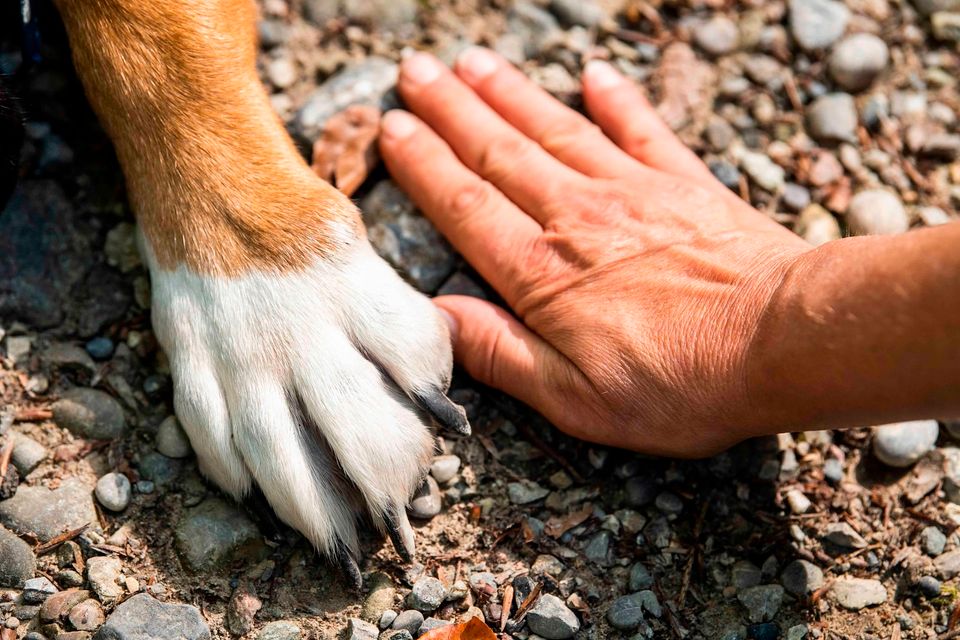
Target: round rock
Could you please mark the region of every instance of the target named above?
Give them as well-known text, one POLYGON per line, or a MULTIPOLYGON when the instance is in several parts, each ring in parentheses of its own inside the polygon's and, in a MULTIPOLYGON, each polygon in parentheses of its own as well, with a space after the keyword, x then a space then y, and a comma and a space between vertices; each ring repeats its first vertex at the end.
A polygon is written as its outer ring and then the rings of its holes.
POLYGON ((884 603, 887 598, 887 593, 882 583, 877 580, 844 577, 836 580, 830 590, 832 595, 839 605, 847 609, 856 611, 869 606, 874 606, 884 603))
POLYGON ((159 452, 167 457, 176 459, 189 457, 192 453, 192 449, 188 437, 181 427, 175 416, 169 416, 159 426, 156 437, 156 447, 159 452))
POLYGON ((738 600, 746 610, 749 621, 755 623, 770 621, 778 612, 783 600, 784 588, 779 585, 758 585, 740 591, 737 595, 738 600))
MULTIPOLYGON (((443 602, 446 596, 446 590, 440 580, 426 575, 415 582, 407 599, 408 605, 419 611, 431 612, 437 609, 443 602)), ((415 629, 410 632, 415 635, 415 629)))
POLYGON ((695 44, 712 56, 721 56, 735 51, 739 44, 739 30, 736 24, 728 18, 721 16, 716 16, 694 27, 693 33, 695 44))
POLYGON ((853 235, 888 235, 897 234, 907 231, 909 227, 909 219, 906 211, 899 197, 890 191, 883 189, 868 189, 859 192, 851 199, 846 216, 847 223, 850 231, 853 235))
POLYGON ((939 432, 939 424, 933 420, 923 420, 886 425, 878 427, 874 430, 873 445, 873 451, 877 458, 886 465, 898 468, 904 468, 912 465, 934 448, 939 432))
POLYGON ((98 480, 95 490, 95 494, 101 505, 111 511, 117 512, 125 510, 130 503, 132 492, 131 484, 125 475, 115 472, 104 475, 98 480))
POLYGON ((442 455, 434 458, 430 468, 430 473, 439 484, 445 484, 455 477, 461 465, 461 461, 459 457, 455 455, 442 455))
POLYGON ((843 35, 845 29, 850 16, 850 11, 843 3, 835 0, 789 0, 789 17, 791 34, 801 48, 807 51, 814 51, 827 48, 843 35))
POLYGON ((861 91, 870 86, 878 75, 883 72, 889 62, 889 50, 883 40, 873 34, 859 33, 844 38, 833 50, 829 58, 828 67, 831 75, 840 87, 848 91, 861 91))
POLYGON ((78 528, 89 523, 98 523, 91 488, 73 477, 64 481, 58 489, 52 491, 40 486, 21 486, 14 497, 0 502, 0 523, 19 534, 29 533, 45 542, 66 531, 78 528))
POLYGON ((845 93, 830 93, 817 98, 807 109, 807 128, 811 136, 821 142, 838 142, 854 140, 858 121, 856 107, 852 96, 845 93))
POLYGON ((300 627, 292 622, 284 621, 275 621, 265 625, 257 635, 257 640, 299 640, 302 636, 302 631, 300 627))
POLYGON ((432 476, 428 475, 415 494, 409 505, 409 513, 411 517, 419 519, 429 519, 437 515, 440 511, 442 507, 442 501, 439 488, 437 482, 432 476))
POLYGON ((75 388, 66 392, 51 407, 54 421, 57 425, 85 438, 104 440, 114 439, 122 434, 125 428, 125 419, 120 403, 109 395, 99 390, 88 388, 75 388))
POLYGON ((580 628, 580 623, 575 613, 566 606, 558 597, 548 594, 540 597, 536 604, 527 614, 527 619, 530 630, 534 633, 548 640, 565 640, 574 636, 580 628))
POLYGON ((420 628, 424 621, 424 616, 419 610, 411 609, 402 612, 396 616, 389 626, 391 629, 408 631, 412 636, 416 637, 420 628))
POLYGON ((147 594, 138 594, 125 601, 114 610, 96 636, 100 640, 140 640, 144 638, 150 638, 154 640, 209 640, 211 634, 198 608, 189 605, 161 603, 147 594))
POLYGON ((781 583, 786 590, 793 595, 800 597, 809 595, 824 585, 824 576, 822 570, 817 566, 805 560, 798 559, 787 565, 781 575, 781 583))

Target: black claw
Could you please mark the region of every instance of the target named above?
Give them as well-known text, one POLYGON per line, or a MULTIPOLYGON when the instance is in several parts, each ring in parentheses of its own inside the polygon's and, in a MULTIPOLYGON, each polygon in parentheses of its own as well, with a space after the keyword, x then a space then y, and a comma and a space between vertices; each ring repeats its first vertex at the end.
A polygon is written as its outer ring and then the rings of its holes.
POLYGON ((345 550, 341 550, 336 557, 335 560, 345 581, 354 591, 358 593, 362 591, 363 582, 359 566, 356 561, 349 552, 345 550))
POLYGON ((416 403, 429 413, 439 425, 457 434, 467 436, 471 435, 471 428, 464 408, 454 403, 438 388, 415 394, 416 403))
POLYGON ((385 514, 384 521, 388 536, 392 542, 394 547, 398 554, 404 562, 409 563, 413 561, 415 550, 414 545, 413 532, 403 508, 399 508, 385 514))

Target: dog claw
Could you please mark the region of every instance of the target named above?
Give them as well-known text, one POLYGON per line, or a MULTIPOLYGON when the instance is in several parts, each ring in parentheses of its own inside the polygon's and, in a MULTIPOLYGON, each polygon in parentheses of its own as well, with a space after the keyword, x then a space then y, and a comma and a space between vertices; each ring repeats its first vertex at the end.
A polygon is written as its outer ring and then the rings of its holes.
POLYGON ((418 393, 415 398, 417 404, 429 413, 439 425, 450 431, 460 435, 469 436, 472 431, 464 408, 451 401, 444 393, 437 389, 433 389, 423 393, 418 393))
POLYGON ((362 591, 363 581, 358 563, 347 550, 341 550, 336 559, 338 565, 341 573, 347 584, 356 592, 362 591))
POLYGON ((409 563, 413 561, 415 550, 415 542, 414 533, 407 516, 405 509, 401 508, 387 514, 384 519, 387 533, 393 544, 398 554, 404 562, 409 563))

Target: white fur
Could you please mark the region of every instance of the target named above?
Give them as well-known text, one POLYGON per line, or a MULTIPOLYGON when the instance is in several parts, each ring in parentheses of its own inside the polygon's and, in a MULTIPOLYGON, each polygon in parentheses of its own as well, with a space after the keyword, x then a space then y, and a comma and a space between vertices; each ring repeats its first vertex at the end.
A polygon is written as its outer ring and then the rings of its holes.
POLYGON ((403 509, 424 474, 434 441, 406 394, 433 388, 447 389, 452 363, 447 327, 433 305, 404 282, 363 240, 342 251, 337 262, 318 260, 306 270, 294 273, 255 272, 232 278, 199 275, 181 267, 174 271, 158 268, 145 241, 144 250, 152 275, 154 329, 171 362, 176 411, 197 453, 202 472, 239 500, 257 483, 280 518, 302 532, 322 551, 335 554, 341 544, 355 553, 357 545, 355 508, 340 489, 355 484, 376 521, 389 509, 403 509), (309 442, 318 437, 326 442, 336 461, 309 442), (292 398, 299 396, 308 419, 302 421, 292 398))

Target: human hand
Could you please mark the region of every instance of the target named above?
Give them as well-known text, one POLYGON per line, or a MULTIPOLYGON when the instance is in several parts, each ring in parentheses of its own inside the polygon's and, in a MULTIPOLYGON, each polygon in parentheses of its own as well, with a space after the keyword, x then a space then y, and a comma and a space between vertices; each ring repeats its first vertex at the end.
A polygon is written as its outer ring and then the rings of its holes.
POLYGON ((452 318, 455 356, 472 376, 533 406, 566 433, 589 440, 660 455, 705 456, 769 428, 764 409, 755 401, 751 341, 783 278, 811 246, 729 192, 659 118, 639 89, 604 62, 590 62, 583 74, 584 103, 599 127, 543 92, 507 62, 486 49, 473 48, 461 56, 453 72, 428 54, 417 54, 403 63, 398 89, 415 115, 394 110, 385 116, 380 148, 390 171, 430 219, 504 299, 517 317, 485 300, 449 295, 434 300, 452 318))

